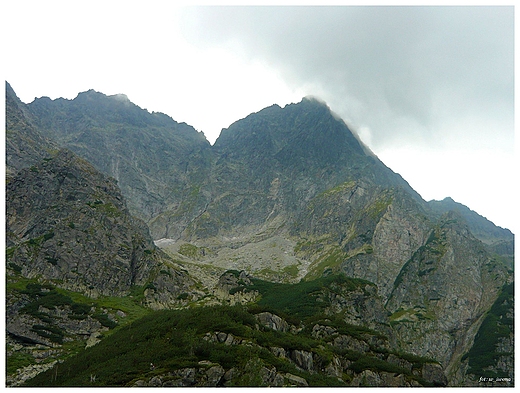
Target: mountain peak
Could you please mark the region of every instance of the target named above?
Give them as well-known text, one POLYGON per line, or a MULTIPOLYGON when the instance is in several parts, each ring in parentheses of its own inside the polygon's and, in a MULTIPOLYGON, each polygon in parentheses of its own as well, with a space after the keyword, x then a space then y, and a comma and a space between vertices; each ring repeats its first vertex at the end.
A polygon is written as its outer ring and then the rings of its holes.
POLYGON ((514 237, 511 231, 497 226, 489 220, 463 204, 456 201, 452 197, 447 197, 440 201, 432 200, 427 203, 434 213, 441 215, 451 211, 458 213, 467 223, 475 236, 485 243, 490 244, 500 241, 512 242, 514 237))
MULTIPOLYGON (((338 144, 344 147, 348 145, 358 151, 359 143, 357 138, 353 137, 351 132, 343 121, 333 113, 324 101, 313 96, 306 96, 300 102, 289 104, 284 107, 274 104, 248 116, 234 123, 223 131, 215 143, 218 148, 226 145, 240 143, 257 143, 261 140, 271 140, 270 144, 278 150, 288 144, 295 144, 300 145, 305 142, 332 148, 338 144)), ((308 152, 312 154, 312 148, 308 152)))
POLYGON ((131 103, 131 102, 127 95, 122 93, 120 93, 112 95, 107 95, 103 93, 97 91, 93 89, 90 89, 84 92, 80 92, 77 96, 76 99, 88 98, 91 99, 112 99, 121 102, 126 102, 131 103))
POLYGON ((313 95, 308 95, 304 97, 303 97, 301 101, 301 102, 305 102, 314 103, 328 108, 328 105, 325 100, 324 100, 317 96, 313 95))

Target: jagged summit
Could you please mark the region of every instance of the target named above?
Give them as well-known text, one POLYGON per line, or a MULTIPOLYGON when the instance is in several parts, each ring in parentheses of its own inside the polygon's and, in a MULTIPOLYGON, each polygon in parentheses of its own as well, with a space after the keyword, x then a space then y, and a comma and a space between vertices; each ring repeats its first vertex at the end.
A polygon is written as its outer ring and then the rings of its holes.
POLYGON ((230 159, 241 161, 256 178, 279 174, 295 181, 303 177, 312 178, 318 184, 323 184, 318 188, 335 186, 346 180, 362 179, 375 184, 405 188, 417 200, 422 200, 418 194, 398 175, 385 166, 358 138, 348 127, 324 102, 313 97, 306 97, 298 103, 289 104, 282 108, 277 105, 273 105, 236 122, 222 132, 214 145, 217 153, 230 159))
POLYGON ((214 145, 217 151, 234 156, 244 155, 254 159, 258 156, 267 156, 272 157, 283 165, 295 165, 299 167, 312 165, 329 166, 351 165, 355 161, 359 159, 363 160, 366 155, 363 148, 343 121, 338 120, 326 104, 314 98, 307 97, 298 103, 289 104, 282 108, 277 105, 273 105, 234 123, 229 128, 224 129, 214 145))
MULTIPOLYGON (((34 117, 38 128, 78 154, 92 162, 97 169, 115 178, 127 199, 131 212, 149 223, 154 239, 183 236, 205 210, 226 202, 217 210, 232 208, 227 199, 218 199, 231 187, 246 194, 253 192, 261 199, 263 208, 251 211, 251 216, 243 215, 241 221, 262 223, 272 210, 272 201, 266 199, 273 182, 280 184, 277 214, 293 215, 305 201, 322 191, 348 180, 362 180, 375 185, 403 187, 420 202, 420 196, 398 175, 393 172, 363 146, 344 122, 336 116, 324 102, 313 97, 306 97, 299 102, 282 107, 273 105, 234 123, 223 131, 213 146, 195 129, 161 114, 152 114, 125 100, 90 90, 79 94, 74 100, 58 100, 38 99, 27 106, 34 117), (192 205, 188 210, 184 204, 187 197, 192 205)), ((230 228, 237 223, 233 217, 228 218, 230 228)))

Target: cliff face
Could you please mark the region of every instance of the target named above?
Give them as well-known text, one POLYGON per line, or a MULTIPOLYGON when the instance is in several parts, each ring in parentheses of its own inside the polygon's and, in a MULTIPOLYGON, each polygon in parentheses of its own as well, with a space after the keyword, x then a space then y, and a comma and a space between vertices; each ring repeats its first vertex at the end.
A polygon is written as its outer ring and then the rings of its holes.
POLYGON ((460 363, 454 365, 454 371, 452 376, 453 384, 464 386, 485 386, 489 387, 506 386, 514 386, 514 284, 507 284, 502 287, 499 295, 484 317, 479 327, 472 346, 463 356, 460 363))
POLYGON ((43 276, 50 279, 58 279, 71 289, 107 295, 118 295, 126 293, 132 285, 142 285, 158 264, 152 256, 155 248, 145 225, 130 216, 114 181, 96 171, 90 164, 66 151, 60 151, 54 156, 45 160, 40 164, 21 171, 9 180, 6 188, 7 232, 9 263, 19 266, 24 277, 43 276))
MULTIPOLYGON (((173 238, 180 237, 189 241, 214 237, 242 237, 253 232, 259 236, 270 236, 284 226, 286 231, 305 210, 307 203, 318 195, 347 181, 359 181, 372 186, 404 188, 416 201, 421 199, 399 175, 394 173, 365 148, 342 121, 338 120, 326 105, 313 99, 306 98, 297 104, 292 104, 282 108, 276 105, 265 109, 233 124, 222 132, 212 149, 215 159, 210 183, 201 187, 199 194, 205 194, 205 206, 181 234, 171 234, 173 238)), ((152 221, 151 225, 154 229, 159 221, 152 221)))
POLYGON ((448 215, 431 233, 425 244, 417 250, 401 271, 394 284, 394 288, 387 304, 387 309, 393 313, 391 318, 405 350, 413 349, 414 353, 431 356, 439 360, 445 366, 447 375, 451 375, 453 368, 463 354, 469 349, 475 333, 475 328, 481 324, 480 318, 489 310, 499 293, 503 283, 513 279, 505 266, 487 254, 482 244, 471 235, 468 229, 448 215))
MULTIPOLYGON (((165 267, 165 261, 171 265, 171 269, 180 271, 154 244, 147 226, 143 221, 132 216, 116 180, 100 172, 89 162, 66 149, 62 149, 57 141, 48 138, 56 134, 38 125, 45 116, 41 117, 18 99, 10 86, 6 82, 6 157, 8 172, 6 183, 6 224, 7 266, 10 272, 15 272, 27 278, 40 278, 59 281, 60 286, 94 296, 127 294, 132 287, 145 285, 158 280, 160 270, 169 271, 170 267, 165 267)), ((69 122, 65 121, 62 112, 46 114, 61 124, 76 131, 85 127, 70 113, 69 122)), ((101 113, 120 119, 122 115, 110 107, 104 107, 104 102, 98 102, 91 114, 104 108, 101 113)), ((123 107, 134 108, 128 101, 122 101, 123 107)), ((173 276, 185 277, 187 283, 191 282, 183 272, 173 276)), ((103 152, 93 152, 92 156, 104 157, 103 152)), ((88 94, 82 101, 89 102, 88 94)))
MULTIPOLYGON (((120 96, 108 97, 93 91, 82 93, 74 100, 39 99, 26 107, 8 90, 8 163, 12 171, 6 185, 7 229, 7 269, 10 279, 44 280, 60 288, 92 297, 118 296, 123 305, 129 296, 148 309, 170 308, 192 304, 260 303, 270 296, 246 277, 255 277, 279 284, 313 283, 338 274, 366 281, 366 287, 353 291, 331 285, 314 298, 315 292, 302 292, 302 297, 317 303, 326 301, 329 306, 323 311, 346 323, 380 332, 386 337, 384 355, 370 347, 363 354, 389 363, 389 354, 407 353, 439 362, 426 367, 435 375, 440 369, 448 384, 470 384, 478 375, 480 361, 475 349, 480 330, 498 298, 513 281, 513 236, 456 202, 426 203, 406 182, 377 159, 324 104, 310 98, 283 108, 274 105, 229 126, 212 147, 196 130, 160 114, 150 114, 120 96), (242 278, 221 274, 228 270, 245 270, 242 278), (40 143, 45 147, 39 156, 33 146, 40 143), (69 148, 81 156, 56 148, 58 144, 69 148), (50 143, 40 136, 44 133, 56 140, 50 143), (154 238, 170 257, 153 244, 154 238), (201 280, 198 288, 190 275, 201 280)), ((357 367, 344 381, 384 385, 392 378, 357 367)), ((12 315, 30 302, 27 285, 10 292, 9 309, 12 315)), ((500 313, 511 334, 505 334, 502 325, 493 348, 509 348, 513 333, 507 322, 513 309, 500 313)), ((485 367, 503 371, 512 361, 512 351, 503 350, 500 360, 485 367)), ((264 366, 267 380, 290 384, 273 364, 264 366)), ((315 329, 332 339, 339 333, 324 322, 315 329)), ((272 286, 272 297, 289 298, 285 287, 272 286)), ((364 345, 347 338, 341 351, 364 345)), ((208 366, 192 371, 206 381, 208 366)), ((405 374, 401 385, 411 384, 410 374, 405 374)), ((339 379, 349 368, 343 360, 342 364, 339 379)), ((73 308, 59 304, 65 316, 73 308)), ((36 320, 26 320, 25 325, 38 325, 36 320)))
POLYGON ((11 175, 23 168, 33 165, 50 156, 50 152, 60 149, 58 145, 42 135, 32 123, 30 111, 27 108, 19 99, 9 84, 6 81, 6 92, 5 96, 6 104, 6 145, 6 174, 11 175))
POLYGON ((305 99, 300 103, 281 108, 275 105, 238 121, 222 132, 214 146, 210 146, 205 137, 186 124, 178 123, 165 115, 156 113, 151 114, 119 96, 106 96, 93 90, 79 94, 74 100, 39 98, 27 106, 36 127, 57 141, 89 161, 99 170, 115 178, 125 197, 131 212, 148 223, 153 237, 191 240, 216 236, 235 236, 244 232, 258 231, 258 227, 272 227, 298 213, 304 204, 317 194, 345 181, 363 178, 372 183, 403 187, 416 199, 421 199, 403 179, 385 166, 359 142, 344 123, 333 115, 326 105, 313 99, 305 99))
POLYGON ((208 158, 206 152, 210 146, 203 134, 184 123, 178 123, 166 115, 159 113, 150 113, 132 103, 123 95, 107 96, 92 90, 78 94, 74 100, 38 98, 26 107, 32 115, 35 126, 62 146, 67 148, 89 161, 100 171, 116 179, 127 201, 130 212, 137 217, 147 221, 163 211, 176 208, 186 196, 190 188, 188 183, 206 175, 204 169, 208 158))

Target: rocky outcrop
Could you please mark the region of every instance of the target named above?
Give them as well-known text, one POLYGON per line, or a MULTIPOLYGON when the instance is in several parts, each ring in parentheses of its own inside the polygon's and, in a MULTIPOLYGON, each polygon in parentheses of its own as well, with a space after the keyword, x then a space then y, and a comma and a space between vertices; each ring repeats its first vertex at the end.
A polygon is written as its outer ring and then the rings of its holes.
POLYGON ((468 229, 450 216, 446 216, 438 227, 432 231, 425 245, 420 248, 406 264, 394 283, 394 288, 385 308, 393 313, 390 319, 394 322, 394 328, 405 350, 437 359, 448 369, 450 364, 472 340, 467 334, 473 324, 480 322, 479 318, 493 304, 504 281, 508 281, 508 273, 506 268, 488 255, 482 246, 471 234, 468 229))
POLYGON ((247 286, 252 284, 250 278, 245 271, 228 270, 221 275, 213 291, 215 297, 221 301, 225 302, 231 305, 240 304, 246 304, 255 300, 258 294, 256 291, 243 291, 247 286))
MULTIPOLYGON (((433 363, 424 363, 421 367, 412 369, 412 364, 392 354, 388 356, 388 361, 382 361, 390 366, 393 364, 397 365, 392 372, 388 371, 366 369, 359 372, 351 371, 350 366, 354 363, 339 356, 334 356, 325 367, 323 361, 316 353, 303 350, 286 350, 279 347, 274 353, 279 357, 294 364, 298 370, 312 374, 323 373, 329 377, 336 378, 339 384, 347 386, 395 387, 418 386, 446 386, 447 381, 439 364, 433 363), (404 362, 408 364, 408 369, 403 366, 404 362)), ((229 386, 282 387, 295 386, 306 387, 310 384, 304 377, 279 370, 275 366, 267 364, 258 358, 251 358, 243 367, 226 369, 219 364, 208 361, 200 361, 198 367, 183 368, 165 373, 159 373, 145 379, 137 379, 131 386, 138 387, 206 387, 229 386)), ((205 338, 228 345, 251 345, 250 341, 246 343, 236 340, 233 344, 228 335, 222 333, 222 340, 218 338, 219 334, 212 334, 208 333, 205 338)))
POLYGON ((5 100, 6 110, 5 115, 6 127, 5 144, 6 174, 11 175, 19 171, 20 169, 29 167, 38 163, 45 158, 49 158, 52 152, 59 149, 58 145, 54 142, 43 136, 40 132, 32 123, 31 115, 26 106, 19 99, 10 85, 6 82, 6 90, 5 100))
POLYGON ((23 385, 25 381, 29 380, 39 374, 53 368, 59 361, 55 360, 50 362, 39 364, 32 364, 22 368, 17 371, 16 375, 8 375, 6 379, 6 386, 11 387, 15 387, 23 385))
POLYGON ((135 387, 212 387, 221 386, 224 379, 225 370, 220 365, 209 362, 200 362, 198 368, 193 367, 181 369, 175 371, 167 374, 154 376, 147 380, 138 380, 132 385, 135 387))
MULTIPOLYGON (((120 192, 114 180, 101 174, 85 161, 67 151, 61 151, 31 168, 24 169, 10 179, 6 186, 7 228, 7 266, 27 278, 40 277, 51 280, 60 280, 61 286, 90 296, 109 295, 114 296, 127 294, 132 286, 146 285, 161 268, 163 255, 154 245, 145 224, 130 215, 120 192)), ((169 281, 178 285, 189 277, 178 270, 175 274, 179 279, 169 281)))
POLYGON ((153 258, 154 248, 145 226, 129 215, 121 195, 114 181, 100 174, 85 161, 66 151, 61 151, 52 157, 29 169, 22 170, 7 183, 6 192, 8 251, 8 263, 19 268, 19 272, 26 277, 42 276, 48 279, 62 280, 65 287, 89 294, 117 295, 127 293, 131 285, 143 285, 157 263, 153 258))
MULTIPOLYGON (((182 369, 166 374, 152 377, 147 380, 138 380, 132 385, 135 387, 207 387, 230 386, 281 387, 285 387, 296 386, 305 387, 309 386, 307 381, 303 378, 289 373, 285 373, 277 371, 276 367, 270 367, 261 366, 258 370, 250 384, 243 384, 244 379, 249 379, 252 375, 241 372, 234 368, 227 370, 227 371, 217 364, 208 364, 201 362, 203 367, 182 369), (239 381, 239 385, 235 384, 239 381)), ((249 363, 246 368, 251 366, 249 363)))
POLYGON ((273 330, 282 332, 286 332, 290 330, 290 326, 285 320, 274 314, 267 312, 262 312, 255 315, 260 324, 269 328, 273 330))

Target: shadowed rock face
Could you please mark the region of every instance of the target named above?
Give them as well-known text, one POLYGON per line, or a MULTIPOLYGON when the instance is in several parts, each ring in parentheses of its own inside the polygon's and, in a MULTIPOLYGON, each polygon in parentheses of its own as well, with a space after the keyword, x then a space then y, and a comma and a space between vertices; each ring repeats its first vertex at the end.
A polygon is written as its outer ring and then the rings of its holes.
POLYGON ((41 163, 22 170, 8 180, 6 187, 6 228, 9 265, 25 277, 32 278, 40 277, 50 280, 59 280, 60 286, 92 296, 122 296, 128 294, 132 287, 150 284, 160 293, 148 301, 153 308, 163 307, 182 292, 189 292, 193 281, 177 267, 165 266, 164 261, 169 259, 154 244, 145 223, 129 214, 123 197, 114 180, 100 173, 87 162, 69 151, 61 150, 44 159, 41 163), (169 278, 165 281, 163 275, 169 278))
POLYGON ((403 333, 402 342, 408 343, 404 348, 413 348, 415 352, 436 358, 446 367, 451 370, 453 359, 464 354, 473 337, 468 335, 480 322, 481 316, 489 309, 500 292, 503 283, 512 279, 505 266, 487 254, 484 245, 473 237, 467 228, 454 220, 448 215, 442 220, 440 225, 432 231, 424 246, 420 247, 403 268, 385 307, 402 321, 396 324, 399 334, 403 333), (405 330, 402 326, 406 322, 410 325, 405 330))
POLYGON ((19 99, 9 84, 6 81, 6 151, 6 172, 8 175, 16 173, 20 169, 39 163, 42 159, 50 157, 50 153, 59 149, 59 146, 54 142, 43 136, 33 124, 31 115, 26 106, 19 99))
POLYGON ((8 181, 6 188, 7 227, 8 245, 12 257, 11 262, 21 267, 22 274, 27 277, 43 276, 48 278, 64 280, 70 288, 87 291, 92 286, 98 294, 115 295, 126 293, 132 285, 142 285, 157 264, 151 256, 155 247, 152 242, 145 224, 129 215, 121 194, 113 180, 101 174, 85 161, 66 151, 61 151, 39 164, 22 170, 8 181))
POLYGON ((208 159, 206 152, 210 146, 204 135, 184 123, 178 123, 166 115, 159 113, 151 113, 118 96, 107 96, 92 90, 79 94, 74 100, 38 98, 26 107, 33 116, 33 123, 37 128, 60 144, 86 159, 100 171, 116 179, 127 201, 130 212, 141 219, 149 220, 165 210, 176 209, 184 198, 190 195, 190 184, 207 175, 208 159))
POLYGON ((277 219, 285 221, 295 216, 309 200, 319 193, 348 180, 364 179, 372 184, 403 187, 419 201, 420 198, 401 177, 387 168, 360 143, 344 123, 332 114, 327 106, 313 99, 305 99, 301 102, 281 108, 275 105, 238 121, 222 132, 214 146, 210 146, 204 136, 185 124, 181 124, 162 114, 148 112, 127 101, 92 91, 81 93, 73 100, 39 98, 26 107, 36 127, 93 164, 96 168, 117 180, 131 212, 148 222, 153 238, 178 238, 191 239, 215 236, 235 236, 245 231, 252 232, 277 219))

